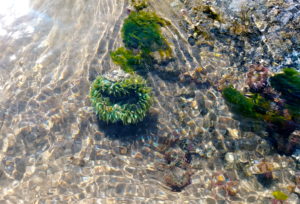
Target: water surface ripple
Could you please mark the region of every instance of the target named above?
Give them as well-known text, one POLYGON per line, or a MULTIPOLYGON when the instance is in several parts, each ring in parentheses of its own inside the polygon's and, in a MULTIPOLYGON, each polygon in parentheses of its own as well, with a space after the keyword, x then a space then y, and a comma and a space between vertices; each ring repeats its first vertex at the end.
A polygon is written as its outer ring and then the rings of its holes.
POLYGON ((283 162, 287 170, 282 172, 278 183, 290 183, 290 178, 294 168, 294 160, 276 154, 268 155, 270 148, 262 138, 265 132, 254 133, 252 126, 243 126, 229 111, 218 90, 205 82, 198 84, 179 83, 178 74, 193 70, 198 67, 204 67, 207 73, 207 81, 217 82, 221 76, 235 72, 236 65, 229 56, 214 52, 208 47, 195 48, 190 46, 177 18, 182 18, 181 14, 170 8, 171 1, 158 0, 152 8, 172 21, 173 25, 163 30, 172 46, 176 59, 164 67, 150 72, 145 76, 153 90, 156 99, 148 117, 140 124, 121 129, 117 126, 104 124, 97 120, 89 101, 88 95, 91 82, 99 75, 119 68, 111 62, 109 53, 122 45, 120 30, 124 19, 127 15, 127 0, 12 0, 7 3, 0 1, 0 6, 4 5, 0 12, 0 181, 0 203, 181 203, 245 203, 270 197, 272 189, 266 189, 253 178, 239 174, 236 166, 228 166, 224 160, 224 154, 229 151, 238 153, 240 157, 250 161, 266 158, 279 163, 283 162), (166 177, 178 169, 191 175, 191 184, 179 192, 173 192, 166 184, 166 177), (222 189, 211 184, 218 174, 224 174, 228 178, 239 182, 239 195, 233 198, 225 194, 222 189), (187 168, 170 166, 166 160, 168 154, 173 154, 180 159, 182 153, 192 161, 187 168))

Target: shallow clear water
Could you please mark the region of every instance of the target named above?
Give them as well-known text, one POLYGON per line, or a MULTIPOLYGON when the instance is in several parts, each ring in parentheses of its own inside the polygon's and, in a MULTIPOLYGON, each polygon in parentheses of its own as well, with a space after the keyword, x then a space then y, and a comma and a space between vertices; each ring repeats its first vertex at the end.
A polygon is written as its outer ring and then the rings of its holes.
MULTIPOLYGON (((120 32, 123 21, 128 14, 127 10, 128 2, 124 0, 14 0, 8 1, 0 0, 0 109, 0 203, 270 203, 273 197, 272 192, 276 190, 287 191, 288 186, 295 185, 296 163, 292 157, 277 154, 273 147, 267 143, 263 124, 245 120, 232 114, 225 103, 217 87, 224 76, 228 76, 228 82, 235 82, 237 86, 244 82, 245 73, 243 69, 251 63, 247 59, 242 66, 240 49, 250 49, 243 57, 255 55, 260 46, 251 51, 257 41, 251 40, 240 48, 240 40, 227 37, 215 40, 213 49, 209 46, 192 46, 187 42, 188 35, 182 24, 184 16, 180 12, 183 7, 181 2, 159 0, 151 3, 151 8, 171 21, 172 25, 162 30, 173 48, 175 60, 150 72, 145 76, 155 95, 155 101, 148 116, 141 124, 124 127, 109 125, 98 121, 88 98, 90 85, 96 76, 119 68, 111 62, 109 53, 122 45, 120 32), (274 171, 276 178, 270 184, 264 184, 257 175, 244 173, 263 160, 275 164, 274 171), (193 70, 202 66, 205 70, 201 83, 196 84, 181 81, 179 75, 193 70), (168 185, 168 175, 179 175, 180 179, 187 178, 189 184, 179 192, 174 192, 168 185), (228 162, 225 156, 227 152, 235 154, 235 162, 228 162), (235 196, 228 195, 228 189, 230 185, 238 189, 235 196), (219 183, 219 176, 223 176, 227 181, 219 183)), ((233 1, 226 8, 235 13, 244 1, 233 1)), ((291 192, 289 203, 299 203, 299 195, 291 192)), ((227 2, 221 1, 220 8, 227 2)))

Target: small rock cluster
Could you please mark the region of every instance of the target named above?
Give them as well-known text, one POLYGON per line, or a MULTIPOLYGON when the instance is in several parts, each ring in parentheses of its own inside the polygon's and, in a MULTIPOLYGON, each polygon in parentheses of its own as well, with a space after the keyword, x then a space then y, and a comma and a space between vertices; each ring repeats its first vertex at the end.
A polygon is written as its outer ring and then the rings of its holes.
POLYGON ((276 1, 238 1, 232 0, 227 3, 216 1, 186 1, 182 0, 183 5, 181 11, 183 17, 181 23, 182 27, 189 35, 187 39, 191 46, 211 46, 212 49, 224 52, 232 56, 232 61, 242 66, 246 63, 263 63, 276 72, 285 66, 291 66, 299 70, 300 68, 299 50, 300 34, 300 3, 297 1, 286 1, 282 0, 276 1))

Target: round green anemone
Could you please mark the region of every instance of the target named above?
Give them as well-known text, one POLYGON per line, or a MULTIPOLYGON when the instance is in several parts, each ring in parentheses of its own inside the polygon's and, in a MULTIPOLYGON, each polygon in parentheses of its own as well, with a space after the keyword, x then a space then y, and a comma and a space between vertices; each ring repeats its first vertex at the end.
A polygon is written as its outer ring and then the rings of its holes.
POLYGON ((126 125, 129 124, 134 124, 143 120, 147 112, 150 107, 151 101, 151 89, 146 86, 146 81, 142 77, 135 75, 129 75, 129 76, 116 80, 108 79, 108 77, 100 76, 94 81, 91 88, 90 93, 91 102, 94 107, 99 118, 101 120, 111 123, 121 122, 126 125))

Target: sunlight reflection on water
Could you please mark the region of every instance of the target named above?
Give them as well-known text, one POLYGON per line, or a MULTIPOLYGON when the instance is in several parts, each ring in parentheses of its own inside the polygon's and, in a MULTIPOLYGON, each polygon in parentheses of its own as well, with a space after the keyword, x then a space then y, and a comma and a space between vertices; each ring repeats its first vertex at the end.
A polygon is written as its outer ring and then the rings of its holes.
POLYGON ((4 0, 0 0, 0 16, 1 16, 5 17, 1 19, 1 24, 7 25, 12 23, 15 19, 25 15, 29 13, 31 9, 29 5, 30 4, 30 0, 14 0, 8 1, 4 0))
MULTIPOLYGON (((0 0, 0 36, 4 36, 9 34, 9 28, 17 19, 30 13, 31 9, 29 5, 30 4, 30 0, 14 0, 8 1, 4 0, 0 0)), ((27 28, 25 32, 28 32, 28 30, 32 32, 33 32, 33 28, 27 28)))

